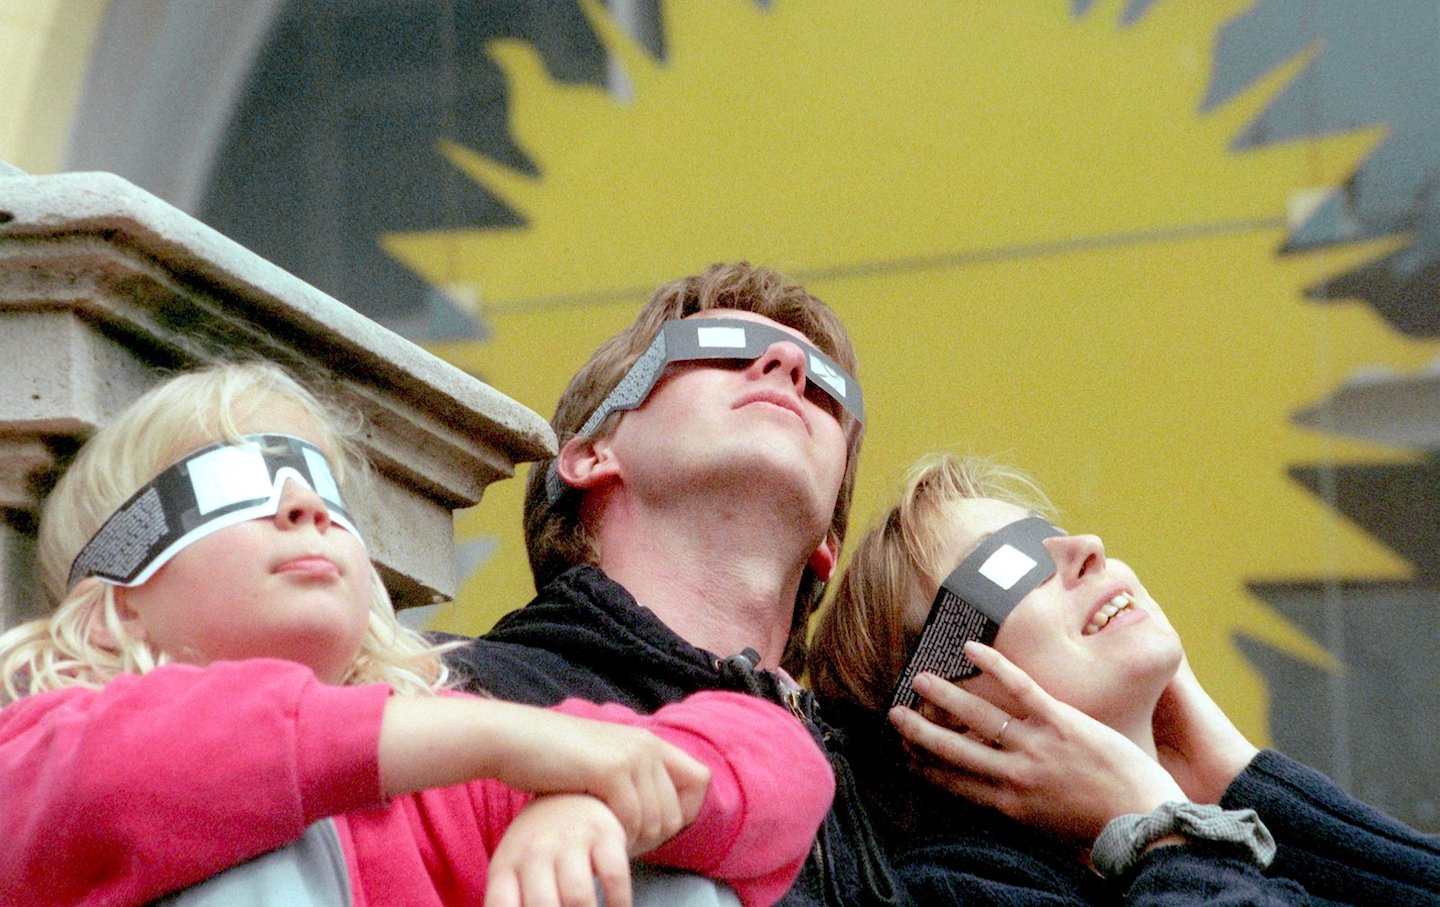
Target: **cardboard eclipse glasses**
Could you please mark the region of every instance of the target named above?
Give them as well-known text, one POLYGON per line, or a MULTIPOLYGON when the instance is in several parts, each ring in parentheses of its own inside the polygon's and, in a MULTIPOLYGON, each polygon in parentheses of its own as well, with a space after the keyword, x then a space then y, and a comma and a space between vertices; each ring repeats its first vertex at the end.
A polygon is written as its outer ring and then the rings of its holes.
POLYGON ((68 587, 91 575, 116 586, 140 586, 176 554, 199 539, 241 522, 276 515, 286 480, 297 480, 315 492, 325 503, 333 523, 361 538, 339 496, 338 487, 326 457, 315 445, 294 436, 272 434, 243 435, 239 443, 220 442, 194 451, 161 472, 113 513, 78 554, 69 573, 68 587))
POLYGON ((1049 538, 1068 534, 1042 517, 1027 517, 1002 527, 987 538, 946 577, 937 592, 918 643, 892 694, 891 707, 898 705, 914 708, 918 697, 913 688, 914 677, 924 670, 952 680, 961 680, 980 673, 963 652, 963 645, 972 639, 990 645, 1003 622, 1026 595, 1056 573, 1056 564, 1043 543, 1049 538))
MULTIPOLYGON (((651 344, 578 430, 578 437, 589 436, 614 412, 638 408, 648 397, 667 365, 674 362, 714 359, 756 360, 774 343, 782 341, 793 343, 806 353, 806 381, 833 399, 859 423, 863 423, 863 398, 859 384, 832 359, 804 339, 774 326, 747 320, 718 318, 671 319, 663 323, 651 344)), ((559 500, 568 489, 552 461, 546 477, 546 492, 551 505, 559 500)))

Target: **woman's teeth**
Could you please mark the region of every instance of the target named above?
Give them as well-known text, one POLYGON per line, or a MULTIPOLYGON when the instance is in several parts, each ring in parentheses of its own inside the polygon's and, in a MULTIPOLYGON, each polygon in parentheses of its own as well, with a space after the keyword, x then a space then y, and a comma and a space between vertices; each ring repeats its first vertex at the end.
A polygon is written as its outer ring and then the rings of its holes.
POLYGON ((1084 629, 1082 635, 1091 635, 1098 632, 1106 626, 1115 615, 1133 607, 1135 603, 1133 597, 1125 593, 1120 593, 1115 596, 1098 610, 1084 629))

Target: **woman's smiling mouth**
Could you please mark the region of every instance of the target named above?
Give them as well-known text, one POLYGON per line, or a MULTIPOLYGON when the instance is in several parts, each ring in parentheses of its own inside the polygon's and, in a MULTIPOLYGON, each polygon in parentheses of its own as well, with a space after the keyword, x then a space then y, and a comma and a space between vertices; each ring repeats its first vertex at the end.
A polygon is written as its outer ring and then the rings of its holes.
POLYGON ((1135 600, 1130 594, 1121 592, 1117 594, 1097 610, 1083 630, 1082 635, 1086 636, 1095 634, 1104 629, 1115 615, 1131 609, 1135 606, 1135 600))

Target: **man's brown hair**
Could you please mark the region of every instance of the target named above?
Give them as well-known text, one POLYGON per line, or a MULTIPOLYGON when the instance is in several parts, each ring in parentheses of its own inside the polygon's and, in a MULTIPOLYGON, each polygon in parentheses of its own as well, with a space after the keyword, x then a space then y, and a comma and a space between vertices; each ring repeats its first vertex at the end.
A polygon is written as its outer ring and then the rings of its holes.
MULTIPOLYGON (((743 262, 713 265, 701 274, 666 283, 654 292, 632 324, 603 344, 579 370, 561 396, 552 424, 561 447, 571 440, 583 424, 649 346, 664 322, 715 308, 753 312, 800 332, 854 377, 858 363, 846 331, 835 313, 819 299, 774 271, 743 262)), ((529 558, 537 589, 574 566, 599 563, 596 540, 580 516, 580 494, 567 494, 552 504, 546 492, 546 477, 554 460, 531 464, 524 507, 524 527, 529 558)), ((824 584, 807 568, 802 577, 782 665, 797 675, 804 667, 807 620, 818 603, 824 584)), ((828 534, 838 550, 847 526, 862 431, 842 410, 842 426, 848 430, 847 463, 828 534)), ((612 431, 622 413, 614 413, 597 428, 591 437, 604 437, 612 431)))

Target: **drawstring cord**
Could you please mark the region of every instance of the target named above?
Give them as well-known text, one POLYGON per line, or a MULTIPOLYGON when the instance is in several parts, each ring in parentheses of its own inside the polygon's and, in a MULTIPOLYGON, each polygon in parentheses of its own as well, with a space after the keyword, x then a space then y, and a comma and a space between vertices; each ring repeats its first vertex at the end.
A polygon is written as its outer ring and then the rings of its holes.
POLYGON ((752 648, 747 647, 737 654, 715 660, 722 687, 786 705, 811 731, 827 757, 835 777, 836 795, 833 806, 821 827, 816 850, 819 856, 826 903, 837 905, 858 903, 891 906, 909 902, 901 894, 873 827, 861 804, 860 795, 848 761, 832 747, 836 735, 816 717, 812 698, 797 688, 795 696, 786 695, 774 674, 757 671, 761 656, 752 648), (861 900, 856 902, 837 889, 840 868, 832 864, 836 851, 830 842, 833 835, 851 841, 855 860, 850 868, 858 877, 861 900))

